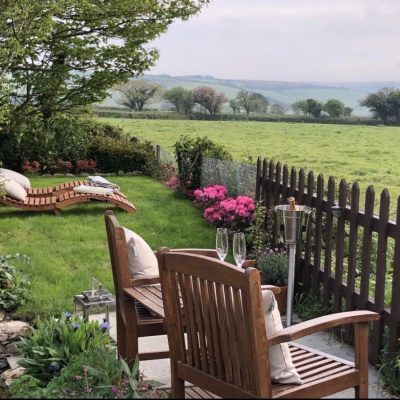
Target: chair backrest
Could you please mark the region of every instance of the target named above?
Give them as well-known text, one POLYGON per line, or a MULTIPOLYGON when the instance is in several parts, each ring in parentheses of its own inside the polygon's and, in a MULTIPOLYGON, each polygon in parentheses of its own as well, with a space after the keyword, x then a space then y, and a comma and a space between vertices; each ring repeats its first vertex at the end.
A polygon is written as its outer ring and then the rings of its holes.
POLYGON ((168 335, 171 360, 172 383, 176 377, 200 386, 221 397, 246 397, 251 396, 271 398, 270 371, 259 272, 254 268, 242 269, 222 261, 203 256, 173 252, 166 248, 160 248, 157 253, 165 313, 165 324, 168 335), (179 299, 179 290, 182 296, 182 308, 179 299))
POLYGON ((110 256, 114 286, 116 294, 116 299, 120 308, 121 314, 125 321, 125 310, 122 292, 122 288, 131 287, 131 275, 124 230, 119 224, 113 212, 109 210, 105 212, 105 222, 107 235, 108 245, 110 256))
MULTIPOLYGON (((135 286, 139 286, 143 284, 156 284, 161 282, 158 276, 146 279, 136 278, 138 279, 132 279, 131 272, 129 264, 128 249, 126 244, 126 240, 124 228, 120 226, 112 210, 107 210, 104 215, 109 250, 116 298, 122 316, 125 322, 125 305, 123 293, 123 288, 129 288, 135 286)), ((204 249, 188 248, 186 249, 175 249, 170 251, 182 252, 194 254, 202 254, 210 257, 219 258, 215 249, 204 249)))

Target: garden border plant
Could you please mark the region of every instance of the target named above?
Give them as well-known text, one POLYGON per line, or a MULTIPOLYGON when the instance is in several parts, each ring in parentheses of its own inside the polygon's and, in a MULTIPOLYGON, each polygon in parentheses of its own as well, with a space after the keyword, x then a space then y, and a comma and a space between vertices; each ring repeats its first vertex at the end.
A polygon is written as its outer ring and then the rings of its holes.
POLYGON ((17 364, 25 368, 23 375, 13 381, 10 390, 15 398, 119 398, 146 397, 156 395, 157 386, 163 385, 159 382, 146 380, 143 373, 139 371, 139 361, 137 357, 131 371, 126 361, 117 357, 116 345, 112 343, 109 333, 110 325, 104 318, 102 323, 86 320, 65 311, 60 318, 52 318, 42 321, 38 320, 35 325, 30 327, 30 332, 21 337, 15 348, 24 356, 17 364))

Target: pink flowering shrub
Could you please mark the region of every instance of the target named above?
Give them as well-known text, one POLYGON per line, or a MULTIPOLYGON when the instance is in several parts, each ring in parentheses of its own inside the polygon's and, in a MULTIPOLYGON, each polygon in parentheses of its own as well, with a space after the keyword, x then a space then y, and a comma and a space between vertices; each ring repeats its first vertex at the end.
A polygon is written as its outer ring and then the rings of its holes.
POLYGON ((194 191, 193 196, 194 194, 194 203, 195 207, 203 211, 221 201, 226 199, 227 194, 227 190, 224 186, 220 185, 208 185, 202 189, 198 189, 194 191))
POLYGON ((204 210, 204 217, 212 224, 217 227, 225 227, 232 230, 242 230, 248 227, 254 216, 255 206, 252 198, 245 196, 238 196, 236 199, 230 198, 223 200, 204 210))
POLYGON ((29 160, 24 160, 22 164, 22 168, 24 172, 28 172, 35 173, 39 172, 40 165, 41 164, 37 161, 30 162, 29 160))
POLYGON ((174 190, 176 190, 180 187, 180 183, 179 179, 175 176, 170 179, 171 180, 165 181, 164 181, 161 183, 167 186, 174 190))

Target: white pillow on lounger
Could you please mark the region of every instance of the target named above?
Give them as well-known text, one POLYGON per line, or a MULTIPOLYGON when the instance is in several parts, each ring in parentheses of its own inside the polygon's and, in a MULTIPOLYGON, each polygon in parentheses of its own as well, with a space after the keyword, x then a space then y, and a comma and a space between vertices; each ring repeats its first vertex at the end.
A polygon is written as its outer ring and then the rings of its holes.
POLYGON ((0 175, 0 182, 4 182, 4 186, 3 188, 7 195, 12 198, 21 201, 25 201, 27 194, 26 190, 17 182, 14 180, 7 177, 3 175, 0 175))
POLYGON ((0 168, 0 174, 12 179, 20 184, 24 189, 28 190, 31 186, 30 180, 25 176, 17 172, 8 169, 2 168, 0 168))
POLYGON ((111 195, 114 191, 113 189, 102 187, 97 187, 81 185, 73 188, 74 192, 81 193, 85 193, 103 195, 111 195))

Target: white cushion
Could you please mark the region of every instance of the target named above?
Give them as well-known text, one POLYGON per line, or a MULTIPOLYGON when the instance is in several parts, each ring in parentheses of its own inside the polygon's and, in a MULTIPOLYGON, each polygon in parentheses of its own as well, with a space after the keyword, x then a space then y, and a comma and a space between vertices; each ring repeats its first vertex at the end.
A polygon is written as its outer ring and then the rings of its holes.
POLYGON ((20 201, 24 201, 27 195, 26 191, 19 183, 14 180, 3 175, 0 175, 0 182, 3 182, 4 184, 3 188, 7 195, 12 198, 20 201))
POLYGON ((130 269, 132 278, 146 277, 153 275, 159 275, 158 262, 156 257, 153 251, 144 239, 143 239, 136 233, 125 228, 123 228, 125 232, 126 242, 127 246, 130 269))
POLYGON ((17 172, 8 169, 2 168, 0 168, 0 174, 12 179, 20 184, 23 188, 27 190, 31 187, 30 180, 25 176, 17 172))
POLYGON ((114 191, 113 189, 102 187, 97 187, 81 185, 73 188, 73 191, 79 193, 88 193, 102 195, 109 195, 113 193, 114 191))
MULTIPOLYGON (((300 377, 296 370, 291 357, 289 348, 287 342, 272 346, 268 349, 271 379, 275 382, 285 384, 302 384, 300 377)), ((264 311, 265 324, 267 336, 277 332, 283 329, 279 310, 273 293, 269 290, 263 290, 262 295, 264 311)))

